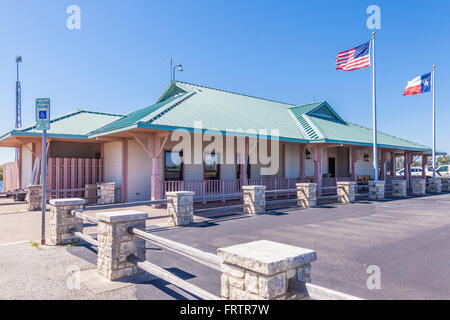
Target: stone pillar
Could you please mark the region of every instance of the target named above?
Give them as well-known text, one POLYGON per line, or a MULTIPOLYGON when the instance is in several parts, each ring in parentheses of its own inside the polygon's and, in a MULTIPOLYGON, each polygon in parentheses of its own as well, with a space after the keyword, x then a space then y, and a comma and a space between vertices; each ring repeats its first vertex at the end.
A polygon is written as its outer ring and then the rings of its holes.
POLYGON ((428 162, 428 157, 426 155, 422 155, 422 178, 425 179, 426 179, 426 170, 428 162))
POLYGON ((99 274, 110 280, 116 280, 124 277, 128 277, 138 273, 138 267, 132 263, 128 262, 127 257, 134 254, 139 260, 144 261, 146 258, 145 241, 128 232, 128 228, 137 228, 143 230, 145 229, 146 221, 148 214, 144 212, 134 211, 118 211, 114 212, 105 212, 97 213, 96 216, 99 220, 98 229, 98 251, 97 270, 99 274))
POLYGON ((166 192, 167 201, 167 212, 169 216, 171 216, 173 222, 175 226, 180 226, 188 225, 193 223, 193 203, 195 192, 191 191, 180 191, 176 192, 166 192))
POLYGON ((304 207, 305 208, 315 207, 317 204, 317 184, 315 183, 298 183, 296 184, 297 192, 298 206, 304 207))
POLYGON ((71 214, 71 210, 83 210, 85 203, 85 199, 75 198, 71 198, 67 199, 52 199, 49 201, 50 205, 50 239, 45 242, 51 245, 60 245, 67 244, 79 241, 79 239, 71 234, 71 230, 82 232, 83 227, 83 223, 82 219, 76 217, 71 214))
POLYGON ((355 202, 356 187, 356 183, 354 182, 337 182, 337 188, 338 198, 339 202, 346 203, 346 204, 355 202))
POLYGON ((406 197, 407 195, 407 185, 405 180, 392 180, 392 196, 395 197, 406 197))
MULTIPOLYGON (((148 139, 148 148, 152 161, 151 186, 151 200, 159 200, 163 198, 162 191, 161 158, 160 159, 161 141, 161 137, 156 134, 151 134, 148 139)), ((159 207, 162 205, 152 205, 152 207, 159 207)))
POLYGON ((42 206, 42 185, 30 185, 29 184, 26 198, 27 204, 27 209, 28 211, 32 211, 41 210, 42 206))
POLYGON ((444 192, 450 192, 450 178, 442 178, 441 181, 441 191, 444 192))
POLYGON ((428 188, 427 192, 432 193, 441 193, 442 191, 442 184, 441 179, 429 179, 428 182, 428 188))
POLYGON ((356 162, 358 161, 359 157, 359 153, 357 148, 352 146, 351 147, 351 175, 353 180, 357 185, 358 180, 356 170, 356 162))
POLYGON ((317 194, 321 196, 322 181, 323 177, 322 176, 322 170, 323 150, 323 146, 321 145, 316 145, 314 149, 314 155, 313 153, 314 163, 314 169, 315 181, 317 184, 317 194))
POLYGON ((369 199, 374 200, 380 200, 385 198, 385 182, 383 181, 369 181, 369 199))
POLYGON ((244 212, 245 212, 251 215, 265 213, 265 192, 266 186, 257 186, 253 185, 251 186, 242 186, 243 194, 244 208, 244 212))
POLYGON ((115 202, 115 189, 116 185, 115 182, 110 182, 108 183, 99 183, 98 186, 98 204, 114 204, 115 202))
POLYGON ((305 182, 306 172, 305 168, 306 156, 306 151, 305 144, 300 144, 299 151, 300 151, 299 162, 299 178, 300 182, 305 182))
POLYGON ((412 189, 412 194, 415 195, 424 195, 426 192, 426 179, 414 179, 411 181, 412 189))
POLYGON ((316 251, 265 240, 260 240, 252 242, 218 249, 217 254, 223 260, 221 282, 221 295, 223 299, 232 300, 282 300, 299 298, 288 292, 288 288, 289 280, 293 278, 305 282, 310 282, 311 263, 317 259, 316 251))

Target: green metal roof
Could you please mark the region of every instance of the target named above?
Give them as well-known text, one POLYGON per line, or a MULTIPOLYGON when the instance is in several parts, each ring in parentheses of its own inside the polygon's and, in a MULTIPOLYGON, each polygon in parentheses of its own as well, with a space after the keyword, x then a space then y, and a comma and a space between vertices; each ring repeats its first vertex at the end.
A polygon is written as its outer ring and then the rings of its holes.
MULTIPOLYGON (((135 128, 153 128, 171 130, 182 128, 193 130, 196 121, 201 121, 203 130, 225 131, 238 133, 242 131, 279 129, 280 140, 303 142, 331 142, 371 146, 372 142, 372 130, 344 121, 339 115, 326 101, 318 102, 300 106, 206 87, 182 82, 172 82, 153 105, 141 109, 124 116, 119 115, 86 111, 78 111, 53 120, 49 136, 75 136, 86 139, 135 128)), ((379 133, 379 146, 430 152, 430 148, 423 145, 402 139, 383 133, 379 133)), ((12 135, 27 135, 41 133, 30 127, 17 131, 13 131, 1 137, 0 141, 12 135)))
MULTIPOLYGON (((87 134, 100 126, 103 126, 123 117, 122 115, 89 111, 83 110, 73 112, 56 118, 51 121, 51 128, 47 131, 48 137, 68 137, 73 136, 77 138, 86 138, 87 134)), ((34 125, 27 127, 11 131, 11 134, 22 136, 41 134, 43 131, 36 130, 34 125)))

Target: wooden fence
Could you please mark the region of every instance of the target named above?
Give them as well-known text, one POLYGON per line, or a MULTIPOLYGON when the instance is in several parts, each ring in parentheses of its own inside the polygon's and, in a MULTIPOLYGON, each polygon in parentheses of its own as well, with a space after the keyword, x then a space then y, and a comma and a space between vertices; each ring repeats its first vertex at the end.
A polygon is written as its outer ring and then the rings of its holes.
POLYGON ((90 184, 95 184, 99 182, 103 182, 104 173, 103 172, 103 159, 71 158, 48 158, 47 175, 47 187, 54 198, 84 197, 85 187, 90 184))
POLYGON ((18 162, 8 162, 10 163, 5 163, 3 166, 3 192, 11 192, 16 189, 20 188, 20 183, 19 178, 20 176, 19 171, 19 167, 18 162))

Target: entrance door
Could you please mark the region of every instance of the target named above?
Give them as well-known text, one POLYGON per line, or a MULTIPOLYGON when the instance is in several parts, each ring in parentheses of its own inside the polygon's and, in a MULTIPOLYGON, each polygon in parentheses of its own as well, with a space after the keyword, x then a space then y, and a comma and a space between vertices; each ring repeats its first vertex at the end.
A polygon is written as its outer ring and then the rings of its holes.
POLYGON ((335 158, 328 158, 328 169, 329 173, 333 179, 334 178, 336 177, 336 163, 335 158))

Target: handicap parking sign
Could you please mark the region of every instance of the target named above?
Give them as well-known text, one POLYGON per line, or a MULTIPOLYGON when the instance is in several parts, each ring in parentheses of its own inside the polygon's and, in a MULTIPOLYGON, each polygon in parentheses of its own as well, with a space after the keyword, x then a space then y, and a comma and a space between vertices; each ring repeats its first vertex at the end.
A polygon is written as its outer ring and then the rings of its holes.
POLYGON ((39 111, 39 118, 40 120, 44 120, 47 119, 47 111, 43 110, 39 111))
POLYGON ((38 98, 40 99, 36 99, 36 129, 39 130, 49 130, 50 128, 50 99, 46 98, 38 98))

